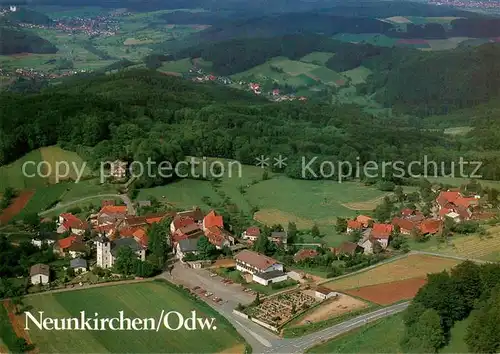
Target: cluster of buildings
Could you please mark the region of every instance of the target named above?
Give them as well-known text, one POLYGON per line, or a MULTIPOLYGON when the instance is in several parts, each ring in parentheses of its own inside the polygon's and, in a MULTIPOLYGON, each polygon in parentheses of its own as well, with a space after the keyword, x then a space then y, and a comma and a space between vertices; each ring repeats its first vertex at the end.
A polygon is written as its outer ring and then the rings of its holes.
POLYGON ((15 70, 15 75, 21 77, 33 79, 55 79, 60 78, 67 77, 81 73, 85 73, 89 71, 84 69, 76 70, 67 70, 63 72, 59 73, 46 73, 36 70, 32 68, 28 69, 19 68, 15 70))
POLYGON ((500 2, 496 1, 490 1, 486 0, 482 1, 472 0, 430 0, 429 2, 430 4, 448 6, 468 8, 487 9, 500 9, 500 2))
POLYGON ((223 216, 217 214, 212 209, 207 215, 203 215, 202 211, 197 207, 192 209, 176 213, 170 225, 170 231, 171 237, 168 241, 179 259, 181 260, 188 254, 198 254, 197 244, 199 239, 204 235, 208 240, 216 249, 221 250, 226 247, 230 248, 235 245, 236 241, 234 236, 224 228, 223 216))

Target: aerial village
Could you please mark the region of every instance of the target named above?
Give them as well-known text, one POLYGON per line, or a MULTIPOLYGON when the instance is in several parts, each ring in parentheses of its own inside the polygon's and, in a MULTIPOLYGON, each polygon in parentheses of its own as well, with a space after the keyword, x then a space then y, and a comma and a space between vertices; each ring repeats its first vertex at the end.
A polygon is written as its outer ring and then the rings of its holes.
POLYGON ((294 94, 284 94, 279 88, 275 88, 267 92, 263 91, 261 83, 241 81, 234 82, 228 77, 214 75, 205 73, 204 70, 194 65, 189 71, 188 76, 193 82, 202 83, 209 82, 213 82, 225 85, 237 85, 239 89, 244 89, 255 94, 256 95, 265 97, 274 102, 293 101, 297 100, 302 101, 307 101, 307 97, 303 96, 297 96, 294 94))

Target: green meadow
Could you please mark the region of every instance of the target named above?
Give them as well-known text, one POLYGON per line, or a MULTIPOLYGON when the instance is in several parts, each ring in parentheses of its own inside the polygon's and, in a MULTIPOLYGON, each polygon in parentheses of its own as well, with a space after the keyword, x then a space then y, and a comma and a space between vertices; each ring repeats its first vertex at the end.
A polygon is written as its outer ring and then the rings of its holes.
MULTIPOLYGON (((80 317, 80 311, 85 311, 88 317, 93 317, 96 312, 100 318, 106 317, 110 318, 119 316, 119 311, 124 311, 124 316, 130 318, 151 318, 158 319, 162 311, 177 311, 185 318, 191 315, 191 311, 195 310, 198 318, 215 318, 216 329, 189 331, 183 328, 177 331, 171 331, 162 326, 158 330, 138 331, 68 331, 63 332, 40 330, 32 324, 29 334, 38 351, 46 353, 52 352, 67 353, 83 352, 138 353, 180 353, 209 352, 214 353, 232 349, 235 352, 243 352, 244 342, 227 320, 206 304, 188 297, 186 292, 169 283, 158 281, 152 281, 133 284, 108 286, 96 288, 57 293, 43 294, 27 297, 23 301, 36 318, 38 311, 44 311, 45 315, 52 318, 61 318, 80 317)), ((176 316, 171 316, 171 326, 175 327, 178 322, 176 316)))

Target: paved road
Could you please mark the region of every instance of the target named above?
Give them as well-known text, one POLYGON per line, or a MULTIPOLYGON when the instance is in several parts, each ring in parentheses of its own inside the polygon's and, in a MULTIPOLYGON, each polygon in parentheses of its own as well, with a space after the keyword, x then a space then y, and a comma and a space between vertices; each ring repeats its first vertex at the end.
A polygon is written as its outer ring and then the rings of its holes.
POLYGON ((177 262, 171 274, 163 273, 160 277, 176 283, 180 283, 189 287, 200 286, 226 301, 221 305, 216 304, 208 299, 207 303, 227 319, 252 347, 254 353, 302 353, 307 349, 322 342, 381 318, 395 314, 404 310, 410 302, 401 303, 368 313, 364 314, 317 332, 298 338, 282 338, 251 321, 234 314, 233 310, 239 303, 248 304, 255 298, 241 291, 241 286, 236 284, 225 286, 221 284, 217 277, 211 278, 206 270, 196 270, 184 267, 177 262))
POLYGON ((50 209, 38 213, 39 216, 43 216, 48 214, 54 211, 74 205, 89 200, 97 198, 118 198, 122 200, 125 204, 127 206, 128 214, 135 215, 136 213, 133 203, 127 195, 123 194, 100 194, 98 195, 90 196, 71 201, 72 202, 61 203, 50 209))

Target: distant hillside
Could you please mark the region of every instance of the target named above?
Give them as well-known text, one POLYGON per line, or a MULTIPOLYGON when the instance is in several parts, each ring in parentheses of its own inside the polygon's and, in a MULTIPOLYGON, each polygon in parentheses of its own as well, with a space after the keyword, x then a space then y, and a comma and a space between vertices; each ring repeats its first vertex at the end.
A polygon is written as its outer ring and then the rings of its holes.
POLYGON ((10 12, 5 15, 7 19, 14 23, 26 23, 38 25, 50 26, 54 24, 54 22, 51 18, 46 15, 42 13, 24 8, 19 8, 14 12, 10 12))
POLYGON ((230 75, 244 71, 261 64, 274 57, 283 56, 293 60, 298 59, 312 52, 333 52, 337 53, 326 65, 331 69, 337 71, 343 71, 352 69, 360 65, 362 61, 385 52, 391 52, 390 48, 377 47, 367 44, 354 44, 337 41, 325 36, 297 34, 266 38, 238 39, 222 42, 196 46, 181 51, 176 55, 176 59, 189 58, 202 58, 213 63, 213 70, 217 73, 223 75, 230 75), (335 58, 338 54, 343 59, 339 60, 335 58))
POLYGON ((0 54, 5 55, 20 53, 34 53, 47 54, 56 53, 58 49, 50 42, 38 36, 23 30, 16 28, 8 27, 0 27, 0 54))
POLYGON ((434 52, 407 51, 396 50, 384 52, 379 56, 363 63, 375 72, 370 78, 366 86, 360 89, 370 93, 376 93, 376 98, 387 106, 391 106, 405 112, 410 112, 421 115, 444 114, 456 109, 472 107, 498 97, 500 92, 500 44, 486 44, 479 47, 455 49, 450 51, 434 52))

